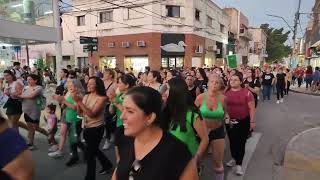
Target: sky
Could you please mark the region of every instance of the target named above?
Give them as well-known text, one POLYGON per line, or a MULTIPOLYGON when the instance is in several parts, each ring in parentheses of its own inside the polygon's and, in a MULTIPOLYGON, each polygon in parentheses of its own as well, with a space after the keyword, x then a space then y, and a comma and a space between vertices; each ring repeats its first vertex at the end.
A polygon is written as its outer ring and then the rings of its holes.
MULTIPOLYGON (((289 25, 293 26, 294 20, 294 15, 297 10, 298 6, 298 0, 212 0, 222 8, 227 7, 234 7, 238 9, 249 18, 249 22, 250 26, 258 27, 264 23, 269 23, 273 27, 277 28, 282 27, 289 31, 290 29, 283 20, 278 18, 269 17, 265 14, 271 14, 281 16, 286 19, 289 25)), ((301 5, 301 12, 311 13, 315 0, 302 0, 301 5)), ((301 15, 301 29, 298 25, 298 37, 302 37, 304 34, 304 30, 307 24, 309 17, 308 15, 301 15), (302 28, 303 32, 300 32, 302 28)))

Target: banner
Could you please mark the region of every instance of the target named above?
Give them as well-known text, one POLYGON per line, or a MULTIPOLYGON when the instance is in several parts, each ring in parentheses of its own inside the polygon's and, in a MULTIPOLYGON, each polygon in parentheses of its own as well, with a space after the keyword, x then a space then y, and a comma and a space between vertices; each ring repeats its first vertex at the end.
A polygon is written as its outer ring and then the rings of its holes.
POLYGON ((230 55, 226 58, 228 59, 228 64, 229 68, 237 68, 237 59, 236 55, 230 55))

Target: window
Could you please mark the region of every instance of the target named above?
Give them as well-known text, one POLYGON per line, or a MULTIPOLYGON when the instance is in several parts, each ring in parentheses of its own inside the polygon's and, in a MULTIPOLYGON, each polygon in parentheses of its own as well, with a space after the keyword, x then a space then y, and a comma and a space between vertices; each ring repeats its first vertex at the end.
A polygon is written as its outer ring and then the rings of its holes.
POLYGON ((84 26, 85 24, 85 15, 81 16, 77 16, 77 26, 84 26))
POLYGON ((225 26, 221 24, 220 25, 220 32, 223 33, 225 32, 225 26))
POLYGON ((106 12, 101 12, 99 13, 99 17, 100 21, 98 22, 103 23, 109 22, 113 20, 113 11, 108 11, 106 12))
POLYGON ((197 8, 196 11, 194 14, 194 18, 198 21, 200 21, 200 12, 197 8))
POLYGON ((207 16, 207 26, 212 27, 212 23, 213 19, 209 16, 207 16))
POLYGON ((166 6, 167 12, 167 17, 175 17, 179 18, 180 16, 180 7, 178 6, 166 6))
POLYGON ((243 28, 241 28, 240 31, 241 35, 243 33, 245 33, 245 29, 243 28))

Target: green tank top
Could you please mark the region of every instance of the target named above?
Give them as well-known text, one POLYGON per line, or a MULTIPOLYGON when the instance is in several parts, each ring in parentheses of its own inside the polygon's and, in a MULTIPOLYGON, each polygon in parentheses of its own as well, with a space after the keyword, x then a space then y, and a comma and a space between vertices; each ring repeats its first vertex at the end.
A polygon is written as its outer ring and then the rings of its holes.
MULTIPOLYGON (((77 110, 72 109, 68 107, 66 107, 66 122, 77 122, 81 119, 77 118, 77 110)), ((66 99, 67 102, 73 105, 75 104, 75 102, 71 96, 72 95, 68 95, 66 99)))
POLYGON ((200 110, 202 117, 208 120, 222 120, 224 117, 225 112, 224 111, 220 98, 220 96, 218 96, 218 104, 217 108, 213 111, 208 108, 207 103, 208 96, 206 92, 204 100, 200 108, 200 110))
MULTIPOLYGON (((116 115, 117 117, 116 126, 119 127, 123 125, 123 120, 122 122, 121 116, 122 112, 117 108, 116 109, 116 115)), ((123 104, 124 96, 126 94, 122 93, 120 95, 119 93, 116 97, 116 100, 115 100, 117 104, 123 104)))
POLYGON ((195 121, 199 116, 200 115, 191 111, 188 111, 186 117, 186 132, 182 132, 180 129, 180 126, 173 127, 175 126, 172 123, 169 130, 169 132, 185 144, 188 148, 191 154, 194 156, 198 150, 199 144, 196 133, 193 127, 193 124, 195 121))

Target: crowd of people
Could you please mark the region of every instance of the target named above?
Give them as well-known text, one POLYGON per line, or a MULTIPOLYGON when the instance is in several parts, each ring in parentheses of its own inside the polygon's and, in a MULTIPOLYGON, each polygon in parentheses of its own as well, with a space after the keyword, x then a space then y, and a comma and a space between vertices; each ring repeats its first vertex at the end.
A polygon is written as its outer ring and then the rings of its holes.
MULTIPOLYGON (((98 174, 113 173, 112 180, 143 179, 197 179, 202 169, 202 159, 208 149, 213 149, 212 156, 212 169, 216 180, 224 180, 224 167, 223 163, 225 147, 225 138, 228 137, 232 159, 226 165, 230 167, 235 166, 235 174, 240 176, 244 174, 242 167, 246 142, 256 126, 256 109, 260 100, 266 101, 271 99, 273 90, 276 94, 276 103, 284 103, 284 95, 288 95, 290 86, 297 79, 300 85, 302 71, 301 67, 293 71, 281 66, 265 66, 261 69, 242 66, 236 69, 223 69, 219 67, 208 68, 172 69, 151 70, 147 66, 145 71, 136 74, 130 70, 123 72, 118 69, 104 68, 102 72, 97 69, 90 74, 87 70, 82 71, 74 70, 70 67, 61 70, 55 94, 53 98, 57 104, 47 104, 43 95, 46 75, 33 72, 27 73, 20 73, 19 63, 13 69, 4 71, 5 85, 1 81, 2 95, 9 97, 4 106, 10 127, 0 117, 0 144, 7 142, 5 134, 11 134, 20 127, 28 129, 27 143, 23 142, 19 136, 15 136, 16 141, 22 146, 19 151, 11 147, 12 142, 8 144, 8 153, 12 150, 11 159, 0 161, 1 173, 14 179, 18 179, 15 174, 5 168, 21 153, 25 154, 25 158, 29 158, 26 149, 32 150, 36 149, 34 140, 35 130, 48 137, 49 157, 57 158, 65 155, 64 150, 65 143, 68 139, 71 154, 70 159, 65 163, 68 167, 76 165, 80 160, 78 149, 83 152, 83 158, 87 165, 85 180, 96 180, 96 158, 102 167, 98 174), (105 150, 115 147, 116 164, 112 163, 100 148, 101 141, 105 150), (39 126, 41 112, 46 108, 46 115, 44 119, 47 124, 46 130, 39 126), (60 135, 59 142, 54 137, 59 130, 60 135), (57 105, 61 111, 61 116, 57 117, 57 105), (26 124, 19 121, 23 113, 26 124)), ((310 83, 310 71, 309 66, 305 74, 306 84, 319 86, 319 67, 312 74, 312 79, 310 83)), ((50 78, 47 84, 56 82, 55 78, 50 78)), ((27 168, 30 177, 31 170, 27 168)))

